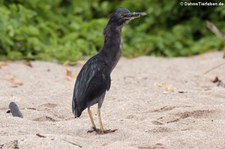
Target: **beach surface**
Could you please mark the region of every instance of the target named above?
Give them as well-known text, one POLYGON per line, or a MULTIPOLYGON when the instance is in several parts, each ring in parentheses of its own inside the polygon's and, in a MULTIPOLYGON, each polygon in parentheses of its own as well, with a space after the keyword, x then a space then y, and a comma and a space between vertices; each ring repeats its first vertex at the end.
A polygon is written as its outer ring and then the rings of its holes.
MULTIPOLYGON (((225 62, 222 58, 222 52, 213 52, 197 56, 185 58, 170 58, 140 57, 132 59, 121 58, 117 66, 114 70, 111 76, 112 81, 110 90, 106 95, 102 108, 102 118, 105 129, 118 129, 113 133, 99 135, 95 133, 87 133, 91 126, 87 110, 83 111, 81 117, 75 119, 71 107, 73 90, 76 77, 84 62, 81 62, 75 66, 60 65, 55 63, 35 61, 29 62, 0 62, 0 148, 7 149, 13 149, 17 147, 21 149, 60 149, 64 148, 83 149, 193 149, 225 149, 225 87, 223 86, 223 80, 225 83, 225 64, 211 71, 210 69, 225 62), (14 117, 8 111, 10 102, 14 102, 19 106, 24 118, 14 117), (222 81, 220 84, 211 82, 217 77, 222 81)), ((97 116, 97 107, 96 105, 91 108, 95 123, 99 127, 97 116)))

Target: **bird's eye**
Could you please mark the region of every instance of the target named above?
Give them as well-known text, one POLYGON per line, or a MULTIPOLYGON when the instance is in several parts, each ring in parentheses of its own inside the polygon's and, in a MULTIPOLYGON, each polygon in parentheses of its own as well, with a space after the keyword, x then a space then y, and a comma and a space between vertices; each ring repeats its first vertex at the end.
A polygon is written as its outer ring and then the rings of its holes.
POLYGON ((120 13, 120 15, 122 18, 125 14, 124 13, 120 13))

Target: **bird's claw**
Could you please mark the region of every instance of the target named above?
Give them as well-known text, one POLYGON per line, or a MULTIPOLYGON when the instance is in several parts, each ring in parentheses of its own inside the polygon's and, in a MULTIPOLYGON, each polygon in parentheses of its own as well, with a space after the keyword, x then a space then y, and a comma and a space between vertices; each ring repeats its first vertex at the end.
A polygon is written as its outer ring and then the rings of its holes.
POLYGON ((95 127, 92 127, 92 129, 87 131, 87 133, 90 133, 99 131, 100 130, 95 127))
MULTIPOLYGON (((104 130, 103 133, 100 129, 100 134, 103 134, 112 133, 118 130, 116 129, 111 129, 113 130, 109 129, 108 130, 104 130)), ((97 133, 98 133, 98 132, 97 131, 97 133)))
POLYGON ((99 129, 98 129, 94 127, 92 127, 92 130, 88 130, 87 133, 97 132, 95 133, 99 134, 103 134, 112 133, 116 131, 118 130, 116 129, 111 129, 113 130, 110 129, 101 131, 103 130, 99 129))

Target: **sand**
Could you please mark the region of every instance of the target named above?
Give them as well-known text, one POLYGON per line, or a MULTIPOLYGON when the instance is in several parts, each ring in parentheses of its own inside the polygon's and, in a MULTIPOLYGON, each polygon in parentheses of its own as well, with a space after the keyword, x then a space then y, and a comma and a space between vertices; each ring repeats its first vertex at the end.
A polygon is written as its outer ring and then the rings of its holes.
MULTIPOLYGON (((169 58, 141 57, 133 59, 128 59, 122 58, 113 72, 111 76, 112 80, 111 89, 106 95, 102 109, 102 118, 105 129, 118 129, 116 132, 103 135, 99 135, 95 133, 87 133, 91 126, 87 111, 86 109, 80 118, 75 119, 71 111, 71 101, 75 79, 82 65, 80 64, 74 67, 60 65, 55 63, 35 61, 25 65, 23 62, 1 62, 0 69, 0 148, 43 149, 81 148, 86 149, 185 149, 225 149, 225 88, 211 81, 217 76, 223 81, 225 81, 225 65, 218 68, 204 75, 203 73, 217 65, 224 62, 221 52, 215 52, 193 57, 185 58, 169 58), (7 113, 9 104, 12 101, 16 102, 23 114, 24 118, 13 117, 10 113, 7 113)), ((94 119, 97 126, 99 126, 96 113, 98 107, 94 106, 91 108, 94 115, 94 119)))

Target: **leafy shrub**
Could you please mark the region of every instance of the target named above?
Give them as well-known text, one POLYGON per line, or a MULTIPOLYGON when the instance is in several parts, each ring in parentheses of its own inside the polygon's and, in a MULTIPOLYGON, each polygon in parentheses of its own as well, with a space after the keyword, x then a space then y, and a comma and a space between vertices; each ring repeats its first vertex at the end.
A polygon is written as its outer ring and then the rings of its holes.
MULTIPOLYGON (((93 55, 102 47, 103 41, 102 31, 107 22, 109 16, 117 7, 124 7, 134 11, 145 11, 148 15, 133 21, 125 27, 123 32, 124 50, 123 54, 128 57, 133 57, 141 55, 171 56, 188 56, 202 53, 212 49, 219 50, 223 47, 223 43, 206 28, 205 20, 209 20, 213 22, 225 33, 224 21, 225 19, 225 10, 222 6, 212 7, 203 6, 199 7, 189 6, 180 6, 180 0, 170 1, 146 0, 133 1, 127 0, 106 1, 98 0, 87 1, 53 0, 34 0, 30 1, 18 0, 0 0, 0 59, 7 59, 18 60, 22 59, 33 60, 51 60, 55 59, 61 62, 68 60, 75 61, 86 55, 93 55)), ((185 1, 190 3, 190 0, 185 1)))

